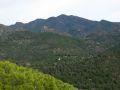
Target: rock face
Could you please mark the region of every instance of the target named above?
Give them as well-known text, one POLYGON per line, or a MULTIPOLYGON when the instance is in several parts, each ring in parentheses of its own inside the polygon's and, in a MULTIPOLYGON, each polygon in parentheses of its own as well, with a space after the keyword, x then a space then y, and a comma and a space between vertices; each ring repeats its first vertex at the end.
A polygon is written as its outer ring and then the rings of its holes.
POLYGON ((120 29, 120 25, 119 23, 111 22, 104 20, 98 21, 94 21, 90 20, 75 16, 71 15, 69 16, 65 15, 61 15, 57 17, 51 17, 47 19, 37 19, 28 23, 25 24, 18 22, 14 25, 9 26, 12 27, 14 29, 21 29, 31 31, 37 32, 46 31, 46 26, 47 28, 47 32, 49 32, 49 31, 61 33, 61 32, 64 33, 68 34, 72 36, 79 36, 83 35, 82 36, 92 32, 100 30, 105 31, 111 31, 120 29))

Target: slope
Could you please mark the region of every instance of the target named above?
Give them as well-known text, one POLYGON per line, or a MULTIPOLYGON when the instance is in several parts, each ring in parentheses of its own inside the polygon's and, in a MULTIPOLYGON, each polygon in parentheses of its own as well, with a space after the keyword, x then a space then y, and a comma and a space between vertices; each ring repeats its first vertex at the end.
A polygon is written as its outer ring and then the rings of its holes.
POLYGON ((62 15, 55 17, 51 17, 47 19, 37 19, 28 23, 22 23, 18 22, 14 25, 9 26, 12 27, 14 29, 18 29, 18 30, 22 28, 23 29, 28 30, 26 31, 41 32, 50 32, 63 33, 67 35, 69 35, 75 37, 85 36, 90 33, 96 31, 100 30, 103 31, 111 31, 115 30, 120 29, 120 27, 119 23, 106 21, 107 20, 95 21, 94 21, 83 18, 76 16, 71 15, 69 16, 62 14, 62 15))
POLYGON ((19 66, 18 66, 15 64, 5 61, 4 62, 0 62, 0 90, 76 90, 78 89, 73 87, 73 86, 66 83, 61 82, 63 81, 58 80, 53 77, 49 75, 44 74, 35 70, 26 68, 19 66))
POLYGON ((92 90, 92 89, 101 90, 119 90, 120 88, 119 80, 120 80, 119 76, 120 72, 118 71, 120 70, 119 63, 120 65, 119 58, 120 52, 119 48, 120 44, 120 34, 119 30, 115 31, 111 31, 107 32, 103 31, 98 31, 90 34, 86 37, 83 37, 80 39, 69 37, 52 33, 40 33, 24 31, 17 31, 11 34, 9 34, 9 38, 4 41, 4 42, 0 43, 0 50, 2 55, 6 56, 6 58, 8 58, 12 59, 12 61, 18 63, 16 64, 22 65, 27 67, 31 67, 39 70, 45 73, 51 74, 52 75, 66 82, 68 82, 81 89, 92 90))

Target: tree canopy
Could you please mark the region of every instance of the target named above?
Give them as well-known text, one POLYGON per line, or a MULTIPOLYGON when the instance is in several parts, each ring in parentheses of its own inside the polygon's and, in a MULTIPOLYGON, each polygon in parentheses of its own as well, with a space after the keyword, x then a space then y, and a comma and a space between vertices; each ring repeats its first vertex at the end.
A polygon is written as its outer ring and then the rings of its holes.
POLYGON ((63 81, 58 80, 51 76, 46 74, 44 74, 40 72, 39 72, 36 70, 31 69, 20 66, 18 66, 15 64, 11 63, 7 61, 0 61, 0 90, 76 90, 78 89, 73 87, 73 86, 66 83, 61 82, 63 81))

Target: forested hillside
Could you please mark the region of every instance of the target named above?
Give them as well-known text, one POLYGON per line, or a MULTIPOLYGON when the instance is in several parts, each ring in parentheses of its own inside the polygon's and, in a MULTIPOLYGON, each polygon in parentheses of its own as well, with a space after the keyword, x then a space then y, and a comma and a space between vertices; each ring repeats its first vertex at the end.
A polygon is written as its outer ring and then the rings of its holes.
POLYGON ((49 75, 45 74, 42 73, 32 69, 26 68, 19 66, 18 66, 15 64, 5 61, 0 61, 0 90, 78 90, 78 89, 73 87, 73 86, 66 83, 61 82, 63 81, 58 80, 53 77, 49 75))
MULTIPOLYGON (((56 17, 52 17, 46 20, 39 19, 26 24, 21 23, 17 23, 17 25, 9 26, 0 25, 0 60, 2 60, 6 59, 19 65, 36 69, 47 74, 49 74, 65 82, 69 83, 73 85, 81 90, 119 90, 120 88, 120 32, 119 23, 115 23, 103 20, 99 22, 97 21, 92 21, 85 19, 73 16, 70 16, 63 15, 56 17)), ((8 65, 5 66, 9 66, 9 62, 8 65)), ((70 89, 66 89, 64 90, 68 90, 70 89)))
POLYGON ((39 33, 24 31, 16 31, 12 33, 5 39, 0 43, 0 52, 1 58, 12 59, 9 61, 11 61, 23 66, 30 67, 37 69, 43 72, 51 75, 64 81, 72 84, 80 89, 84 89, 89 90, 93 89, 100 90, 116 90, 120 88, 119 81, 119 77, 120 71, 119 73, 120 66, 119 68, 120 61, 119 63, 120 56, 119 58, 120 53, 120 49, 119 48, 120 44, 119 39, 120 41, 120 35, 119 31, 111 32, 96 32, 89 35, 85 38, 86 37, 82 38, 79 39, 62 35, 60 35, 52 33, 39 33))

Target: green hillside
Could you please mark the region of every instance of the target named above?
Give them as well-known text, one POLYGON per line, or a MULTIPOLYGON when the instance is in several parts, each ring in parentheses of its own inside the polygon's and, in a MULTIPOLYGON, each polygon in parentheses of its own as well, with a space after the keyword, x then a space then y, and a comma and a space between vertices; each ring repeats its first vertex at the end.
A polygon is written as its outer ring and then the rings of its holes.
POLYGON ((62 35, 60 35, 52 33, 39 33, 24 31, 19 31, 11 33, 10 32, 9 36, 1 41, 0 42, 0 58, 3 59, 1 58, 11 59, 11 61, 16 63, 16 64, 28 67, 31 67, 38 70, 51 75, 62 80, 62 81, 67 82, 74 85, 74 86, 84 90, 119 90, 120 88, 120 76, 119 78, 120 70, 120 66, 119 68, 120 62, 120 56, 119 58, 120 52, 120 33, 119 31, 109 32, 101 32, 99 31, 92 33, 86 37, 79 38, 75 38, 62 35))
POLYGON ((26 68, 19 66, 18 66, 15 64, 5 61, 0 61, 0 90, 76 90, 78 89, 73 87, 73 86, 66 83, 61 82, 63 81, 58 80, 51 76, 46 74, 44 74, 35 70, 26 68))
POLYGON ((74 38, 61 35, 50 33, 35 33, 29 32, 25 31, 27 32, 16 32, 9 35, 7 39, 6 39, 0 43, 0 49, 1 55, 3 52, 5 57, 6 55, 6 58, 9 58, 13 60, 17 60, 17 62, 26 63, 26 61, 29 61, 29 63, 36 63, 40 62, 49 63, 53 63, 57 61, 58 61, 59 56, 61 58, 72 56, 74 58, 79 57, 86 56, 88 55, 85 50, 89 50, 86 46, 88 42, 85 42, 87 41, 81 39, 79 40, 74 38))

